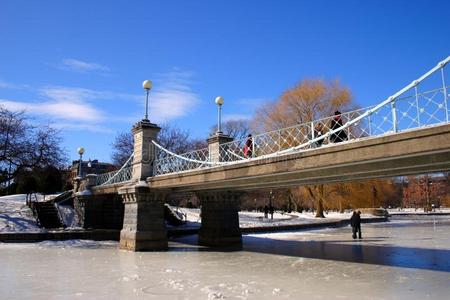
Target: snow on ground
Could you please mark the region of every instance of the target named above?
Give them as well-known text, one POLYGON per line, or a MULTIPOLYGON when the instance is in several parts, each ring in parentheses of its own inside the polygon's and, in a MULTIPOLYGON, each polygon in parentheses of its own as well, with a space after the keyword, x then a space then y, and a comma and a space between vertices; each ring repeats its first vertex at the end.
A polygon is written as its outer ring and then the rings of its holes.
MULTIPOLYGON (((401 209, 395 208, 391 208, 393 209, 387 209, 390 215, 391 214, 396 214, 394 215, 401 214, 427 214, 424 210, 423 208, 416 208, 418 209, 412 208, 405 208, 401 209)), ((437 208, 432 211, 432 213, 450 213, 450 208, 444 207, 446 208, 437 208)))
POLYGON ((76 215, 75 211, 73 207, 69 205, 61 205, 57 204, 57 208, 66 227, 66 229, 80 229, 82 228, 78 226, 78 219, 76 215))
MULTIPOLYGON (((346 219, 350 219, 352 212, 338 213, 340 212, 331 212, 325 213, 325 218, 315 218, 315 213, 309 212, 298 213, 298 212, 287 213, 279 212, 275 212, 272 220, 269 215, 266 219, 263 212, 247 211, 239 211, 239 217, 240 227, 244 228, 261 227, 268 227, 284 225, 307 224, 341 220, 346 219)), ((186 216, 188 226, 194 226, 201 222, 200 209, 177 208, 179 211, 186 216)), ((373 216, 366 214, 362 214, 363 218, 373 217, 373 216)))
MULTIPOLYGON (((279 211, 274 213, 273 218, 265 218, 263 212, 247 211, 240 211, 239 216, 240 228, 264 227, 268 227, 284 225, 306 224, 327 222, 332 221, 347 220, 351 219, 352 211, 348 211, 341 213, 334 211, 324 212, 325 218, 316 218, 315 213, 309 212, 298 213, 300 212, 284 213, 279 211)), ((188 226, 195 226, 201 222, 200 209, 177 208, 179 211, 186 216, 188 226)), ((405 209, 400 210, 396 209, 390 209, 388 213, 397 214, 407 214, 416 213, 418 214, 423 213, 423 210, 405 209)), ((450 208, 445 208, 441 209, 436 209, 436 212, 445 213, 450 213, 450 208)), ((362 219, 375 217, 370 214, 362 214, 362 219)))
POLYGON ((46 229, 42 229, 38 226, 30 208, 25 204, 25 194, 19 194, 13 195, 0 197, 0 232, 44 232, 46 229))
MULTIPOLYGON (((264 227, 270 227, 284 225, 307 224, 350 219, 352 212, 341 213, 337 212, 331 212, 325 213, 325 219, 315 218, 315 214, 311 212, 305 212, 301 213, 295 212, 290 213, 274 212, 273 219, 264 217, 264 213, 252 211, 242 211, 238 213, 241 228, 264 227)), ((45 232, 46 230, 38 227, 35 219, 32 214, 31 209, 25 205, 25 194, 12 195, 0 197, 0 232, 45 232)), ((174 208, 185 215, 186 224, 184 228, 199 228, 201 221, 201 216, 200 209, 174 208)), ((73 208, 59 204, 58 208, 68 228, 75 227, 77 222, 73 208)), ((390 209, 389 212, 393 214, 421 213, 424 211, 412 209, 390 209)), ((443 209, 436 209, 436 212, 450 213, 450 207, 443 209)), ((37 200, 42 201, 44 197, 41 195, 37 195, 37 200)), ((364 213, 361 217, 366 218, 373 216, 364 213)), ((57 195, 47 195, 46 200, 50 199, 57 195)))
MULTIPOLYGON (((15 195, 4 196, 0 197, 0 232, 46 232, 47 230, 39 227, 34 216, 33 217, 32 210, 25 204, 26 194, 17 194, 15 195)), ((59 209, 64 219, 66 225, 70 226, 76 224, 74 218, 74 213, 72 208, 65 206, 58 206, 59 209)), ((33 200, 44 201, 44 196, 40 194, 33 195, 33 200)), ((49 200, 57 196, 58 194, 53 195, 46 195, 45 200, 49 200)))

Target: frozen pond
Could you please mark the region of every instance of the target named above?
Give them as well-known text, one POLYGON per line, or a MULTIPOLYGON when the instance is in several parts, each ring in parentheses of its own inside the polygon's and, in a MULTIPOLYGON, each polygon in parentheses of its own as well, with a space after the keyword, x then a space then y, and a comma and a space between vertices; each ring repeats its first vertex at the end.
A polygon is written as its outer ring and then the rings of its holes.
POLYGON ((450 217, 428 217, 416 218, 410 217, 395 217, 392 223, 363 225, 363 240, 352 241, 350 228, 329 229, 301 232, 245 235, 243 250, 221 251, 196 247, 196 236, 175 239, 170 242, 170 251, 138 253, 119 251, 116 242, 69 241, 63 242, 46 242, 35 244, 0 244, 0 299, 301 299, 447 299, 450 292, 450 217))

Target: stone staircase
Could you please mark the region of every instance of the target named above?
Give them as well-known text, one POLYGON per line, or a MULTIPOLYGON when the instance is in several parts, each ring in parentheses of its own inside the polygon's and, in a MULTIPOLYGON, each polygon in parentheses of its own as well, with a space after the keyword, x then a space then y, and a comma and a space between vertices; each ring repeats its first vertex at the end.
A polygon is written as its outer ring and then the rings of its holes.
POLYGON ((36 218, 39 226, 47 229, 62 228, 65 226, 62 222, 57 209, 52 201, 46 201, 44 202, 32 202, 31 207, 36 218))
POLYGON ((73 190, 69 190, 60 194, 56 197, 50 200, 52 203, 56 204, 60 204, 64 203, 65 205, 69 205, 73 207, 73 190))
POLYGON ((177 212, 173 210, 171 206, 167 204, 164 204, 164 217, 167 223, 172 226, 179 226, 184 224, 183 218, 177 212))

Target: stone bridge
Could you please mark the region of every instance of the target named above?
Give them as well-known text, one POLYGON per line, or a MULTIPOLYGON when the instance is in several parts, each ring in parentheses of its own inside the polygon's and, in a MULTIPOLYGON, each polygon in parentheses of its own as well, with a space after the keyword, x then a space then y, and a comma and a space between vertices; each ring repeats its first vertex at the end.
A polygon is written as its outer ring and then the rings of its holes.
POLYGON ((75 207, 84 227, 101 227, 121 229, 120 248, 137 251, 166 249, 168 244, 163 207, 167 196, 177 193, 194 192, 201 201, 202 224, 199 233, 199 244, 211 246, 221 246, 242 243, 238 217, 239 199, 246 191, 267 188, 274 188, 313 184, 321 184, 435 172, 450 170, 450 129, 447 87, 443 79, 442 87, 435 91, 418 94, 416 87, 431 74, 444 69, 448 59, 377 106, 352 115, 339 129, 329 128, 327 133, 318 138, 314 136, 314 122, 304 127, 296 127, 294 137, 291 129, 278 132, 277 150, 268 154, 263 151, 269 145, 272 150, 273 138, 268 145, 267 138, 271 133, 260 138, 258 157, 243 158, 229 137, 219 132, 208 140, 208 149, 197 152, 195 157, 199 157, 199 153, 207 153, 208 160, 200 161, 191 155, 179 155, 168 152, 170 158, 158 159, 157 136, 160 128, 146 120, 139 121, 133 128, 134 150, 130 167, 129 178, 116 183, 110 181, 102 185, 96 185, 95 176, 87 176, 83 184, 88 188, 76 194, 75 207), (319 147, 312 147, 317 140, 325 139, 340 130, 348 132, 349 140, 342 143, 325 143, 319 147), (416 91, 412 98, 399 98, 412 89, 416 91), (388 118, 382 112, 387 106, 390 126, 385 127, 388 118), (382 116, 375 125, 376 115, 381 112, 382 116), (420 96, 424 98, 425 104, 418 103, 420 96), (410 116, 411 106, 417 115, 410 116), (403 103, 410 105, 401 111, 403 103), (433 117, 423 121, 426 114, 433 117), (385 130, 377 134, 372 134, 376 130, 385 130))

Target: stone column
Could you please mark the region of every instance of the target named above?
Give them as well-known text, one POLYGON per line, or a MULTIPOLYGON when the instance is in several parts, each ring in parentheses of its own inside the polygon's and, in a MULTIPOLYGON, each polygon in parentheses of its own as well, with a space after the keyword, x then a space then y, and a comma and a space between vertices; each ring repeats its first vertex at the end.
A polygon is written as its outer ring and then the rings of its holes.
POLYGON ((216 134, 207 139, 208 147, 209 151, 210 159, 213 162, 225 161, 226 159, 226 150, 224 149, 220 150, 220 145, 223 144, 233 141, 233 140, 234 139, 227 135, 225 135, 221 133, 216 133, 216 134))
POLYGON ((74 186, 73 190, 75 194, 77 192, 80 191, 81 179, 81 178, 82 177, 76 177, 72 180, 73 188, 74 186))
POLYGON ((123 226, 120 235, 120 248, 133 251, 158 250, 166 250, 168 246, 167 234, 164 217, 164 204, 166 193, 158 191, 156 192, 150 191, 149 187, 145 185, 134 185, 136 186, 126 187, 119 190, 119 194, 122 196, 125 207, 123 226))
POLYGON ((152 140, 156 140, 158 134, 161 128, 154 124, 147 121, 142 120, 134 125, 132 131, 134 138, 134 151, 132 179, 135 181, 145 181, 146 177, 153 176, 153 169, 154 163, 156 156, 155 147, 152 143, 152 140))
POLYGON ((74 199, 74 208, 79 225, 84 228, 105 229, 121 229, 123 222, 124 207, 120 196, 116 194, 93 194, 88 190, 76 193, 74 199))
POLYGON ((199 233, 199 244, 209 246, 225 246, 242 244, 242 235, 239 226, 239 219, 238 215, 239 205, 239 199, 240 193, 228 191, 210 191, 206 192, 198 192, 196 193, 201 202, 201 227, 199 233))

